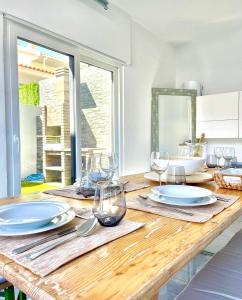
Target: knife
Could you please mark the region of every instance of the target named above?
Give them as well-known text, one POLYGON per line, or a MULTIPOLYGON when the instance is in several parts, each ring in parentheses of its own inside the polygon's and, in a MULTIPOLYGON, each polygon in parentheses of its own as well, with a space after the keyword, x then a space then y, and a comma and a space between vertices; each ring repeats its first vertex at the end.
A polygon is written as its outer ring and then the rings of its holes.
POLYGON ((78 230, 79 225, 77 225, 69 228, 57 233, 51 235, 36 241, 31 243, 24 246, 19 247, 13 250, 12 253, 15 254, 19 254, 23 253, 32 248, 47 242, 64 236, 74 232, 78 230))

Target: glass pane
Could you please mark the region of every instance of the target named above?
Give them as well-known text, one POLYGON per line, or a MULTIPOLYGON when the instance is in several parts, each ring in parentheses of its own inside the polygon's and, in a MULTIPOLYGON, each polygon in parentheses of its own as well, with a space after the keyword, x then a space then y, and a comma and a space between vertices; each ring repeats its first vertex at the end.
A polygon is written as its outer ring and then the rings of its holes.
POLYGON ((53 51, 41 46, 19 39, 18 40, 18 64, 20 123, 21 157, 21 167, 22 193, 37 192, 48 189, 55 188, 61 185, 66 185, 71 183, 71 168, 70 111, 69 82, 69 56, 53 51))
POLYGON ((112 72, 95 66, 84 63, 81 63, 80 70, 81 114, 81 136, 82 154, 89 152, 112 152, 113 147, 112 142, 112 72))

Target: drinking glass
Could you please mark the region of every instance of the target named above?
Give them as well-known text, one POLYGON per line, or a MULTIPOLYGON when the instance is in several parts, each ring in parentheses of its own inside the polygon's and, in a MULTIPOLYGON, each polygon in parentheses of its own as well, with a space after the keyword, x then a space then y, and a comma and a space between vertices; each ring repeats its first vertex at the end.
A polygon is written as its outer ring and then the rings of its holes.
POLYGON ((82 156, 81 162, 81 166, 80 177, 76 178, 75 183, 73 184, 76 194, 81 194, 85 197, 86 197, 94 196, 95 191, 95 187, 89 179, 88 174, 88 159, 90 155, 90 153, 86 153, 86 154, 82 156))
POLYGON ((222 159, 223 153, 223 147, 215 147, 214 150, 214 154, 217 160, 217 168, 219 168, 219 164, 221 157, 222 159))
POLYGON ((232 147, 224 147, 223 150, 223 157, 225 160, 225 166, 228 167, 231 165, 231 161, 235 158, 235 149, 232 147))
POLYGON ((107 170, 102 170, 101 165, 101 154, 99 153, 92 153, 88 158, 87 168, 88 170, 88 177, 91 182, 91 183, 95 184, 100 181, 105 181, 110 180, 110 176, 111 176, 110 172, 107 170))
POLYGON ((124 189, 124 184, 120 182, 99 182, 96 186, 95 196, 94 197, 93 212, 96 217, 101 225, 108 227, 115 226, 121 221, 124 216, 126 212, 126 205, 124 189))
POLYGON ((162 174, 166 171, 169 165, 169 153, 164 151, 165 152, 152 152, 151 155, 151 170, 157 173, 159 177, 159 183, 161 187, 161 178, 162 174))
POLYGON ((107 174, 110 180, 113 178, 115 173, 118 169, 118 158, 116 154, 114 153, 110 153, 112 154, 101 154, 100 161, 101 170, 107 174))
POLYGON ((184 166, 180 166, 172 165, 174 166, 169 166, 167 172, 166 182, 167 184, 176 185, 185 185, 186 183, 186 179, 185 170, 184 166))
POLYGON ((208 168, 215 168, 217 165, 217 159, 215 155, 209 154, 208 154, 206 158, 206 164, 208 168))

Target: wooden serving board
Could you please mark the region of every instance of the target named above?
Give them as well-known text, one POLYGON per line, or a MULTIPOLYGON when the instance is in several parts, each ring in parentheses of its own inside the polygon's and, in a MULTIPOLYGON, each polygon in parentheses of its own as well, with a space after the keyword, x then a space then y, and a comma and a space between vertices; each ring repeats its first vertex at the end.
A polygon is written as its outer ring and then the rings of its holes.
MULTIPOLYGON (((204 172, 197 172, 191 175, 187 176, 186 177, 186 183, 191 184, 196 184, 205 183, 211 181, 213 181, 213 174, 208 173, 204 172)), ((154 172, 144 173, 144 178, 154 181, 155 181, 159 182, 159 178, 157 173, 154 172)), ((161 179, 162 182, 166 182, 166 174, 162 174, 161 179)))

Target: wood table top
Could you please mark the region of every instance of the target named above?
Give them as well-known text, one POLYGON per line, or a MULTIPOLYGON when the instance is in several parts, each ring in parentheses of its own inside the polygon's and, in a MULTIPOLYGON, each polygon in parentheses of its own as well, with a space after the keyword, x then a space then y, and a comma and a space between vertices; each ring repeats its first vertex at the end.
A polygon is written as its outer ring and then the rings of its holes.
MULTIPOLYGON (((100 247, 82 256, 63 266, 46 277, 42 278, 0 254, 0 274, 26 293, 30 298, 44 300, 57 299, 151 299, 168 280, 230 225, 234 221, 240 216, 242 209, 242 200, 240 199, 231 206, 207 222, 202 224, 177 220, 139 211, 128 209, 125 218, 136 221, 145 222, 146 226, 134 232, 100 247)), ((12 198, 0 199, 2 204, 30 199, 57 198, 54 196, 48 196, 42 193, 12 198)), ((78 208, 84 205, 91 205, 91 201, 82 201, 57 197, 78 208)), ((125 177, 131 182, 148 182, 141 174, 125 177)), ((241 196, 242 192, 231 190, 225 190, 219 189, 218 193, 237 195, 241 196)), ((148 190, 150 188, 129 193, 126 197, 132 197, 148 190)), ((208 183, 201 186, 217 190, 215 183, 208 183)), ((156 184, 150 181, 151 186, 156 184)))

